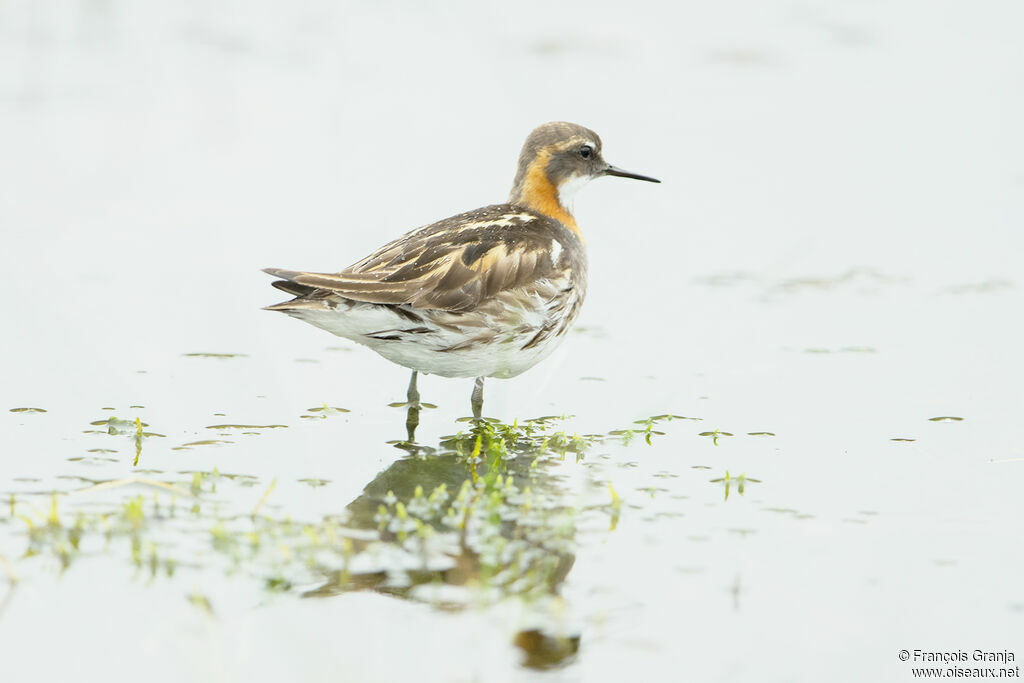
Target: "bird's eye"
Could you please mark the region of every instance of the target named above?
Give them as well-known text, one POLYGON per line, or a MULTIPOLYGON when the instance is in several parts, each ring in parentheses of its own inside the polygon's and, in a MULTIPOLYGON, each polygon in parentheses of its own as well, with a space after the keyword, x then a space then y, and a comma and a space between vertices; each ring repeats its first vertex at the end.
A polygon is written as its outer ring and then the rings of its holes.
POLYGON ((594 150, 592 146, 588 145, 584 145, 579 148, 579 154, 583 159, 589 159, 592 155, 594 150))

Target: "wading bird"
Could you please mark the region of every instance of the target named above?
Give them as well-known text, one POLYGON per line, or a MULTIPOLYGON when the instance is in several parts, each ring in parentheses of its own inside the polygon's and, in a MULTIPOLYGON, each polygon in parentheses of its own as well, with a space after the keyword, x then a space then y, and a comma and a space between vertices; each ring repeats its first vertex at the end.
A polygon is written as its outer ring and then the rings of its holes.
POLYGON ((411 231, 338 273, 316 273, 270 268, 264 271, 280 279, 272 284, 296 298, 269 307, 371 348, 386 359, 413 370, 408 390, 409 405, 418 407, 417 372, 475 379, 471 400, 474 417, 481 418, 484 377, 510 378, 519 375, 550 355, 566 334, 579 313, 587 286, 587 258, 581 232, 569 209, 571 196, 587 181, 606 175, 656 182, 661 181, 613 167, 602 158, 602 142, 595 132, 570 122, 552 122, 537 127, 523 144, 509 202, 466 212, 411 231))

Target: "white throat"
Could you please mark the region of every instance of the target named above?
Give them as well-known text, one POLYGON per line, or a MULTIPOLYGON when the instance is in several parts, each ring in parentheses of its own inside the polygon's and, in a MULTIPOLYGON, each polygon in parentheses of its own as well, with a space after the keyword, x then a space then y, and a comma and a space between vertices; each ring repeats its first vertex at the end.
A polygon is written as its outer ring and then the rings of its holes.
POLYGON ((558 186, 558 198, 559 202, 563 207, 571 212, 573 198, 578 191, 593 178, 588 175, 575 175, 564 181, 558 186))

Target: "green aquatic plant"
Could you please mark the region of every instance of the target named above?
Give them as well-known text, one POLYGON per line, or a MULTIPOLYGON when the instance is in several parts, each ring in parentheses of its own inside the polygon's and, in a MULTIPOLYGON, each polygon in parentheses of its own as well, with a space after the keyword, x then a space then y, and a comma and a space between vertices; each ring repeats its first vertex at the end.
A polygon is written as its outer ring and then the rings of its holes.
POLYGON ((742 496, 745 492, 745 486, 749 483, 761 483, 761 480, 747 477, 744 472, 737 477, 732 477, 727 469, 724 477, 710 480, 713 483, 721 483, 724 488, 724 500, 728 501, 731 486, 735 485, 738 493, 742 496))
POLYGON ((330 416, 348 413, 351 411, 344 408, 328 406, 325 402, 320 406, 306 409, 309 414, 305 414, 300 417, 307 419, 325 419, 330 416))
POLYGON ((711 438, 713 445, 718 446, 719 439, 723 437, 732 437, 734 434, 716 428, 715 430, 702 432, 698 435, 701 436, 711 438))
MULTIPOLYGON (((406 443, 409 452, 378 474, 352 502, 317 519, 294 520, 269 504, 280 481, 261 482, 250 475, 220 473, 218 468, 181 472, 156 479, 139 477, 88 483, 81 489, 45 497, 31 494, 9 495, 10 520, 17 520, 26 548, 15 564, 32 557, 53 557, 63 572, 96 551, 121 557, 149 581, 186 572, 199 576, 215 566, 270 593, 320 597, 351 591, 370 590, 456 609, 514 599, 541 611, 554 599, 573 564, 577 529, 583 515, 606 517, 609 531, 614 531, 627 507, 611 481, 600 481, 600 497, 584 502, 578 492, 570 492, 557 473, 585 459, 589 450, 601 444, 651 443, 663 433, 653 427, 683 417, 664 415, 636 421, 630 428, 594 435, 567 430, 568 415, 502 422, 495 420, 460 422, 461 431, 442 438, 432 447, 406 443), (103 493, 87 505, 77 503, 85 493, 103 493)), ((138 418, 131 421, 112 417, 95 423, 111 433, 145 442, 147 425, 138 418)), ((198 608, 213 615, 213 607, 199 587, 185 597, 198 608)), ((308 476, 300 481, 309 486, 323 486, 327 481, 308 476)), ((216 430, 252 425, 213 425, 216 430)))
POLYGON ((654 425, 664 422, 668 422, 678 420, 701 421, 702 418, 691 417, 669 414, 662 414, 639 420, 633 422, 640 427, 621 430, 614 430, 608 433, 610 436, 614 436, 620 438, 623 444, 628 444, 637 436, 642 436, 647 444, 652 445, 652 436, 663 436, 664 432, 653 430, 654 425))
MULTIPOLYGON (((87 430, 86 433, 105 433, 111 436, 128 436, 132 438, 135 449, 135 455, 132 466, 138 466, 143 447, 144 440, 151 438, 163 438, 167 435, 154 432, 144 431, 149 425, 141 421, 139 417, 132 419, 120 419, 113 415, 108 418, 91 422, 90 426, 105 427, 105 430, 87 430)), ((132 406, 136 408, 141 408, 141 406, 132 406)))
MULTIPOLYGON (((18 518, 24 523, 26 532, 26 547, 22 558, 46 556, 56 559, 62 571, 66 571, 82 552, 83 539, 89 536, 102 538, 105 546, 127 541, 130 560, 138 568, 149 567, 151 575, 155 576, 162 567, 171 576, 177 563, 172 560, 161 560, 158 554, 159 542, 146 538, 145 533, 152 519, 161 517, 157 496, 154 492, 153 506, 147 513, 144 495, 134 495, 100 512, 82 511, 62 512, 59 501, 63 496, 53 493, 45 510, 28 503, 20 504, 27 509, 18 513, 18 518)), ((88 490, 100 490, 104 485, 88 487, 88 490)))

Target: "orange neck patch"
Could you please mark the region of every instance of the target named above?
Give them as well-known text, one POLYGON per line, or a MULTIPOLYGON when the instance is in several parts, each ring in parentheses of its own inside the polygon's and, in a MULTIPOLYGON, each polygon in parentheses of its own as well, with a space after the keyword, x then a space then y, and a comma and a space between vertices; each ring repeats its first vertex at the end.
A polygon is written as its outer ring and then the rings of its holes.
POLYGON ((556 220, 562 223, 571 230, 583 241, 583 236, 573 216, 559 202, 557 189, 547 176, 546 171, 547 164, 550 158, 550 153, 543 149, 530 165, 523 181, 520 197, 518 203, 556 220))

